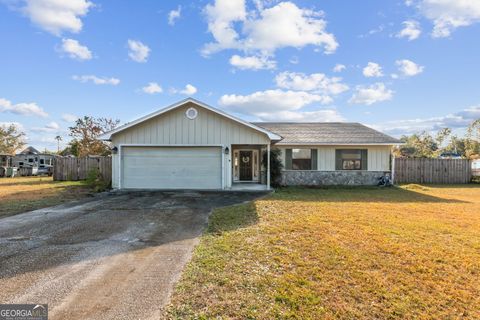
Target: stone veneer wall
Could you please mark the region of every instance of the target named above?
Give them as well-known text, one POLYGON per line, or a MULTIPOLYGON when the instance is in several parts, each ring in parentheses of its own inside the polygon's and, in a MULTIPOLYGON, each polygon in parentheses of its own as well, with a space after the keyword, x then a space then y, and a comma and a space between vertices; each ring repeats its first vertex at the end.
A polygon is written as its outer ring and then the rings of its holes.
POLYGON ((291 170, 282 171, 282 185, 289 186, 311 186, 334 185, 349 185, 353 186, 364 185, 375 185, 378 183, 378 179, 386 173, 382 171, 313 171, 291 170))

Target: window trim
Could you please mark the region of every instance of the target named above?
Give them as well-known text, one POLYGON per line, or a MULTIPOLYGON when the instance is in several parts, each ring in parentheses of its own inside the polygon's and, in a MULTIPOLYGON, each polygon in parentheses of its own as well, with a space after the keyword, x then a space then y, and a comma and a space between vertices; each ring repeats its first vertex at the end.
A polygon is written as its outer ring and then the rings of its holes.
POLYGON ((292 157, 291 162, 292 160, 292 166, 291 170, 298 171, 312 171, 314 170, 312 164, 313 157, 313 153, 311 148, 292 148, 292 157), (294 166, 295 160, 301 160, 305 161, 308 160, 309 162, 309 168, 307 169, 295 169, 294 166), (309 150, 310 152, 310 157, 308 158, 295 158, 294 155, 294 150, 309 150))
POLYGON ((336 153, 335 162, 335 170, 338 171, 368 171, 368 148, 345 148, 341 149, 335 149, 336 153), (360 157, 359 159, 347 159, 343 158, 343 152, 345 152, 346 151, 356 151, 359 153, 360 157), (352 168, 354 169, 348 169, 344 168, 344 162, 347 161, 359 161, 360 163, 360 169, 352 168), (336 157, 340 157, 339 159, 336 157))

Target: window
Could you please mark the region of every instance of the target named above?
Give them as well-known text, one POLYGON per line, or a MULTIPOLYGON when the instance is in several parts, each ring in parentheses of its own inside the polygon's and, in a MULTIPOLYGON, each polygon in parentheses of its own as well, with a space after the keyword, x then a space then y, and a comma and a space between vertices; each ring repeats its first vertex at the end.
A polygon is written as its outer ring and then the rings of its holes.
POLYGON ((359 149, 346 149, 342 150, 336 150, 336 170, 367 170, 367 150, 359 149))
POLYGON ((312 154, 311 149, 292 149, 292 170, 312 170, 312 154))
POLYGON ((45 160, 44 159, 40 159, 40 163, 41 165, 45 164, 45 160))

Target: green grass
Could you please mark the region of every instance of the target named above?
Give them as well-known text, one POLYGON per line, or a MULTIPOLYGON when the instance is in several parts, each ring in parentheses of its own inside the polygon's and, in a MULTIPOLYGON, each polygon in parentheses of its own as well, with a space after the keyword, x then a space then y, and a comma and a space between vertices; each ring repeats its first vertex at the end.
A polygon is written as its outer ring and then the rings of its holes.
POLYGON ((170 319, 318 319, 327 318, 350 319, 403 319, 407 318, 438 319, 480 319, 480 186, 452 186, 446 187, 407 185, 400 188, 379 189, 375 188, 317 189, 287 188, 254 203, 219 209, 211 216, 209 226, 177 286, 167 313, 170 319))
POLYGON ((65 181, 59 182, 55 181, 50 177, 17 177, 13 178, 0 178, 0 217, 3 217, 51 206, 78 199, 85 197, 89 193, 89 189, 82 181, 65 181))

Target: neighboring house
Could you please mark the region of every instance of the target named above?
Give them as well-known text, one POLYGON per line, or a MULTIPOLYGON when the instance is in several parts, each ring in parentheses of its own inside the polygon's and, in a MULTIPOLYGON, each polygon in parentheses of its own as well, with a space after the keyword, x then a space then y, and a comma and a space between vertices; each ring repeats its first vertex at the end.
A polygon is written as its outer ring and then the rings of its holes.
POLYGON ((0 154, 0 167, 11 167, 13 162, 13 156, 8 154, 0 154))
POLYGON ((43 169, 43 168, 47 169, 52 167, 54 162, 54 155, 42 153, 33 147, 29 146, 21 152, 17 154, 14 158, 13 162, 13 166, 20 168, 39 168, 43 169))
POLYGON ((284 166, 282 183, 286 185, 374 185, 379 177, 390 171, 391 147, 402 143, 396 139, 357 123, 251 123, 240 119, 193 99, 189 98, 119 127, 99 137, 113 143, 112 184, 115 189, 235 189, 248 185, 260 189, 270 188, 269 165, 263 169, 261 162, 263 151, 269 156, 271 148, 279 148, 284 166))

